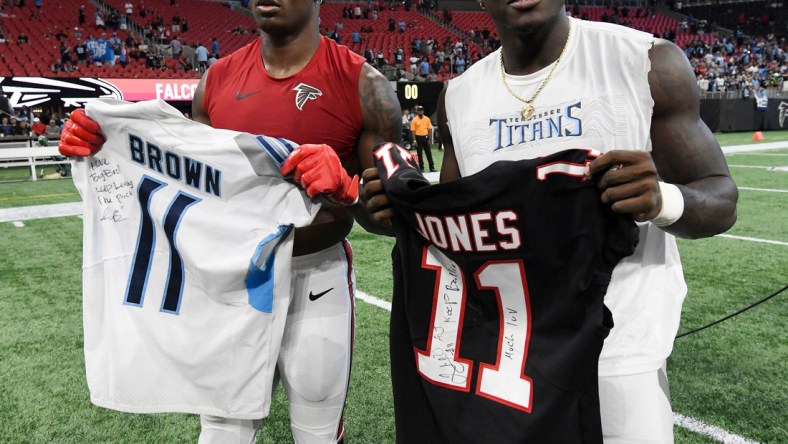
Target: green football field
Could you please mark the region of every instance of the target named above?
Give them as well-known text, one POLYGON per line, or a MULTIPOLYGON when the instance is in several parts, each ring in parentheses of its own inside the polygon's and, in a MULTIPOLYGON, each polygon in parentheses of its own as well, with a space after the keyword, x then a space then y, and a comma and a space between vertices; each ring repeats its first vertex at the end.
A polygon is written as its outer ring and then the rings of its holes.
MULTIPOLYGON (((85 381, 82 344, 81 273, 82 218, 75 216, 0 222, 0 443, 196 443, 200 424, 196 416, 177 414, 133 415, 92 406, 85 381)), ((674 409, 681 423, 674 428, 677 443, 751 442, 788 443, 788 290, 737 316, 702 331, 677 339, 668 367, 674 409)), ((731 171, 740 189, 737 224, 723 237, 679 242, 688 289, 679 333, 703 326, 758 301, 788 285, 788 148, 726 155, 731 171)), ((388 358, 388 310, 357 299, 356 340, 351 385, 345 412, 346 443, 393 443, 393 413, 388 358)), ((391 239, 374 236, 355 226, 350 238, 353 245, 358 289, 379 300, 391 301, 391 239)), ((29 169, 0 169, 0 209, 80 201, 76 190, 69 179, 28 181, 29 169)), ((257 439, 261 443, 291 443, 286 401, 280 390, 275 397, 270 418, 265 420, 257 439)), ((723 146, 750 143, 751 133, 717 135, 723 146)), ((788 140, 788 131, 765 133, 765 143, 788 140)), ((441 152, 433 150, 440 166, 441 152)))

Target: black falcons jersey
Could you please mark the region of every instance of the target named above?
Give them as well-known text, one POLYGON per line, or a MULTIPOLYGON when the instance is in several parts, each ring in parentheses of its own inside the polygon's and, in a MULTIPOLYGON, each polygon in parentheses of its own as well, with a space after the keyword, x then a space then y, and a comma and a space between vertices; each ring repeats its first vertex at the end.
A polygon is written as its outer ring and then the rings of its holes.
POLYGON ((384 144, 374 154, 386 194, 401 217, 394 220, 397 243, 393 251, 394 289, 390 338, 397 442, 421 443, 553 443, 602 442, 597 383, 597 363, 602 344, 612 325, 612 316, 602 302, 615 264, 622 258, 633 253, 639 234, 632 218, 616 215, 601 203, 597 186, 583 177, 584 166, 600 153, 588 150, 569 150, 534 160, 496 162, 478 174, 432 186, 412 164, 411 153, 392 144, 384 144))

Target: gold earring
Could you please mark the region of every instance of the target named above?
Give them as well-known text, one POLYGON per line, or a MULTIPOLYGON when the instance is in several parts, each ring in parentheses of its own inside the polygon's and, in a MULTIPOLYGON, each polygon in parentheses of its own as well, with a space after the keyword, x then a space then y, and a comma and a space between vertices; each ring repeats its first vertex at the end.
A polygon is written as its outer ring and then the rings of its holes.
POLYGON ((486 8, 483 1, 479 1, 479 5, 482 10, 485 10, 486 8))

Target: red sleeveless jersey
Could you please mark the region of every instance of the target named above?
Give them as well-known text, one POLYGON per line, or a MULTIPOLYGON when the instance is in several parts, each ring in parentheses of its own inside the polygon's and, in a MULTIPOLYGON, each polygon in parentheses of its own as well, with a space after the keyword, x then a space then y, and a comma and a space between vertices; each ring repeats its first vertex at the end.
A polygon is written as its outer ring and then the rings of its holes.
POLYGON ((337 45, 334 41, 321 36, 317 51, 308 64, 301 71, 290 77, 279 79, 271 77, 263 64, 260 39, 217 61, 210 69, 206 84, 203 105, 213 127, 286 138, 300 144, 311 143, 324 143, 333 147, 342 161, 355 159, 355 149, 361 130, 361 109, 358 85, 360 72, 365 60, 344 46, 337 45))

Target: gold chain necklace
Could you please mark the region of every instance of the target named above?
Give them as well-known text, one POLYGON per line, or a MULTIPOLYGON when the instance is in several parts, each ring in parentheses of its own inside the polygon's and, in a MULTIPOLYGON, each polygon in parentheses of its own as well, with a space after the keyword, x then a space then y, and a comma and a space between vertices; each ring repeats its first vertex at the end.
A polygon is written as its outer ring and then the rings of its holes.
POLYGON ((520 96, 513 91, 507 81, 503 57, 503 49, 501 49, 500 56, 500 60, 501 74, 504 85, 510 94, 517 99, 525 103, 525 105, 522 109, 520 114, 524 120, 528 120, 533 116, 535 109, 532 103, 544 88, 551 78, 566 50, 571 36, 572 24, 570 19, 566 42, 562 50, 545 79, 541 83, 538 88, 528 100, 520 96))

